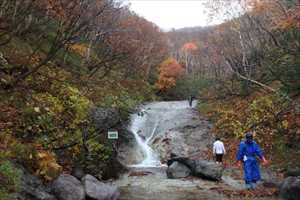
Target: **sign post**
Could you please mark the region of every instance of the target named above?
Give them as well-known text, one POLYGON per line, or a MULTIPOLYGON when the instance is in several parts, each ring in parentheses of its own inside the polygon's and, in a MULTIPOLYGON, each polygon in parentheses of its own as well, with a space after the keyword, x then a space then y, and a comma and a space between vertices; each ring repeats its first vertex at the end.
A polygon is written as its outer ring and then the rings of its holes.
POLYGON ((108 139, 114 140, 118 139, 118 131, 108 131, 108 139))

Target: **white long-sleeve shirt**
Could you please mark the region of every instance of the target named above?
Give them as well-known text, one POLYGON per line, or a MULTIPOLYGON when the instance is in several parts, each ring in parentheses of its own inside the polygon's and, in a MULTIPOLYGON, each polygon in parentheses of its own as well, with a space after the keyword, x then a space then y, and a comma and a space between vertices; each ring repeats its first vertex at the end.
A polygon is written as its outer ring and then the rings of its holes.
POLYGON ((226 153, 223 142, 222 142, 219 140, 218 140, 214 142, 213 147, 213 154, 224 154, 226 153))

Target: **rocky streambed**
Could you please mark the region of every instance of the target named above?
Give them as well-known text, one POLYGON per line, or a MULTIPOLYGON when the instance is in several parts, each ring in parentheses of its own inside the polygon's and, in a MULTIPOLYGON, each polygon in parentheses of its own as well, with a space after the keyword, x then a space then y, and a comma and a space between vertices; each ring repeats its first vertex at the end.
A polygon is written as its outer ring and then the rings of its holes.
MULTIPOLYGON (((103 182, 81 170, 74 170, 73 175, 62 174, 55 180, 47 185, 43 184, 41 180, 22 169, 21 191, 14 195, 14 199, 23 200, 78 200, 82 199, 109 200, 172 200, 231 199, 255 199, 249 196, 245 195, 244 184, 241 170, 230 165, 222 170, 222 176, 218 174, 220 166, 208 161, 213 158, 208 152, 212 145, 213 139, 210 122, 199 114, 194 106, 190 108, 187 101, 178 101, 174 102, 160 102, 150 103, 141 107, 139 112, 133 115, 128 137, 129 142, 124 142, 120 149, 118 160, 128 167, 128 171, 115 181, 110 180, 103 182), (202 177, 203 173, 213 177, 213 181, 202 177), (172 158, 172 163, 170 163, 170 153, 177 155, 176 159, 172 158), (180 165, 186 163, 188 167, 180 165)), ((298 199, 300 178, 297 174, 284 180, 280 195, 286 199, 298 199)), ((273 172, 267 169, 262 169, 262 176, 263 180, 257 190, 265 190, 263 184, 279 182, 273 172)), ((98 111, 97 118, 100 125, 105 123, 109 116, 117 122, 116 118, 106 112, 98 111)), ((257 199, 277 199, 272 196, 263 196, 257 199)), ((111 165, 111 172, 118 173, 111 165)))
MULTIPOLYGON (((130 127, 132 132, 136 132, 140 136, 140 140, 147 140, 149 145, 152 149, 155 158, 159 159, 161 163, 166 163, 171 153, 173 153, 179 156, 188 157, 207 157, 207 150, 210 148, 213 141, 213 137, 210 132, 211 124, 204 117, 200 117, 196 109, 195 110, 196 103, 195 101, 193 107, 189 106, 188 101, 176 101, 172 102, 160 102, 150 103, 140 108, 140 112, 132 116, 133 126, 130 127)), ((129 165, 140 163, 145 159, 145 156, 142 148, 138 143, 137 139, 131 141, 131 145, 124 145, 119 152, 120 158, 124 164, 129 165)))
MULTIPOLYGON (((187 157, 192 159, 211 160, 213 156, 208 154, 213 142, 213 136, 211 132, 211 125, 209 121, 198 113, 195 107, 196 101, 192 107, 189 106, 187 101, 175 101, 173 102, 159 102, 151 103, 141 107, 140 113, 133 116, 132 120, 143 121, 140 123, 135 123, 134 128, 130 131, 135 131, 135 140, 131 141, 131 145, 123 146, 120 151, 120 158, 125 165, 129 166, 129 172, 125 174, 118 180, 114 183, 119 187, 121 194, 119 199, 126 200, 177 200, 188 199, 186 200, 215 199, 240 199, 240 195, 234 195, 244 190, 244 183, 242 179, 242 173, 240 169, 231 167, 224 169, 222 177, 220 181, 212 181, 190 176, 178 179, 169 179, 166 172, 167 168, 166 163, 172 153, 180 157, 187 157), (147 144, 153 154, 150 158, 159 160, 144 163, 148 154, 143 150, 145 143, 142 142, 147 140, 147 144), (158 163, 162 164, 151 166, 151 163, 158 163)), ((262 175, 267 179, 271 178, 266 172, 262 175)), ((261 199, 272 199, 272 197, 265 197, 261 199)))

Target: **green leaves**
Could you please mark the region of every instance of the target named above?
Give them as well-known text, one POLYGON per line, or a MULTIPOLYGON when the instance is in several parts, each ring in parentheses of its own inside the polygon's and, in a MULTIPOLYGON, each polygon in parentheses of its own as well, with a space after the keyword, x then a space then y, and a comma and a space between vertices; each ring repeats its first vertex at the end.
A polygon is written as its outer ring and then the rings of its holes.
POLYGON ((20 187, 21 171, 14 167, 12 163, 11 162, 6 160, 7 161, 0 160, 0 185, 1 199, 5 200, 9 200, 12 198, 10 194, 18 191, 20 187))

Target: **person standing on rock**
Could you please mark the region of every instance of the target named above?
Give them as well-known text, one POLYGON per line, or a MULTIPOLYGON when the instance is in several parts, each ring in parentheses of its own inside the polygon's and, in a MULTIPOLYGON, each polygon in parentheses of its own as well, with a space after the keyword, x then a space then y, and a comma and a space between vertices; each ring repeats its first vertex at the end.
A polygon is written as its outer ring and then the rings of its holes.
POLYGON ((260 174, 260 170, 257 161, 257 157, 258 157, 262 160, 264 165, 267 164, 267 161, 263 155, 261 150, 258 144, 253 140, 253 136, 252 132, 247 132, 245 136, 246 139, 241 141, 239 145, 239 148, 237 152, 236 157, 238 164, 239 168, 243 163, 244 174, 244 178, 246 186, 246 189, 254 189, 256 186, 256 182, 260 180, 261 178, 260 174))
POLYGON ((222 163, 223 155, 226 153, 223 142, 221 141, 219 137, 218 136, 213 144, 213 154, 214 154, 216 159, 216 163, 222 163))

